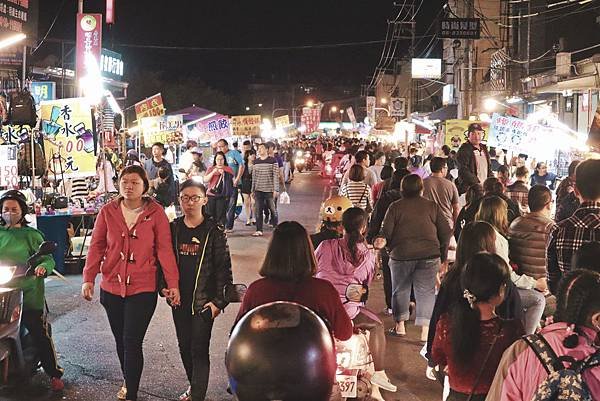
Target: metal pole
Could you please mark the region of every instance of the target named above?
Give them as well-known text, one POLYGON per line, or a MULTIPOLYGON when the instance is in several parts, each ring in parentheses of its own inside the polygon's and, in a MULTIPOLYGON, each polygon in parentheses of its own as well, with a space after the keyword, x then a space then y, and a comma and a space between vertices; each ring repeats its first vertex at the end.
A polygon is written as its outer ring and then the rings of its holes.
POLYGON ((78 0, 78 13, 83 13, 84 4, 84 0, 78 0))
POLYGON ((528 10, 527 15, 529 16, 527 19, 527 39, 526 58, 527 56, 526 73, 528 77, 530 74, 531 46, 531 22, 532 16, 531 18, 532 13, 531 6, 531 1, 529 1, 528 4, 528 10))

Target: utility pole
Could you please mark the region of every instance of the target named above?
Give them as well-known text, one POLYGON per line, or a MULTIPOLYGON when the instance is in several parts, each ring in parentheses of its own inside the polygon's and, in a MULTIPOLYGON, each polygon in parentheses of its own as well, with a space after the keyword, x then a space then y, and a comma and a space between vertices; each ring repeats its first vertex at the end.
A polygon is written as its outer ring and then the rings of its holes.
MULTIPOLYGON (((473 65, 474 39, 468 39, 466 44, 466 57, 468 65, 467 82, 466 109, 467 113, 466 117, 468 118, 471 114, 473 110, 474 102, 476 101, 476 97, 474 92, 476 87, 476 83, 474 81, 473 65)), ((466 18, 474 18, 474 0, 465 0, 466 12, 466 18)))
POLYGON ((83 13, 84 5, 84 0, 78 0, 78 13, 83 13))

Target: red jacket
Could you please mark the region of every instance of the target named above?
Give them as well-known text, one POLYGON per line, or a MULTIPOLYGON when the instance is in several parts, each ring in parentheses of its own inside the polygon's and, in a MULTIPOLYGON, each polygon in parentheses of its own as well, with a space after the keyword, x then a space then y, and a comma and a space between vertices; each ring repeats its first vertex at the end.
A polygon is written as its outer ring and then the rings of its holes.
POLYGON ((102 273, 101 287, 104 291, 124 297, 146 292, 153 292, 157 290, 157 263, 160 262, 168 288, 179 288, 179 275, 175 257, 173 252, 169 222, 162 207, 153 200, 148 200, 144 210, 131 230, 128 229, 120 207, 120 198, 107 204, 100 210, 94 226, 91 243, 83 273, 83 281, 93 283, 98 273, 102 273))

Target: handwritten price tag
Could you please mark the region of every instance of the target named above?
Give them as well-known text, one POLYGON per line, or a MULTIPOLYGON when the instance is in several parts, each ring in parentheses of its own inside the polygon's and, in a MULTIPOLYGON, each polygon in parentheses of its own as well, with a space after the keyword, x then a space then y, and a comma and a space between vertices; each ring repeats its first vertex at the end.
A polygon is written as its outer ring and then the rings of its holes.
POLYGON ((18 145, 0 145, 0 186, 5 187, 13 187, 18 185, 18 170, 17 161, 18 145))

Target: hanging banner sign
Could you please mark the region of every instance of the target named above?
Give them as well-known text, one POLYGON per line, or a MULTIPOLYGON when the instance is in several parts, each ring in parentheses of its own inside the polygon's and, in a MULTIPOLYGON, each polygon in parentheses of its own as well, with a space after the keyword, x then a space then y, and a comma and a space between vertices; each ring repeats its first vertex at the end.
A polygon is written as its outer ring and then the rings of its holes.
POLYGON ((191 126, 187 126, 187 139, 191 139, 200 142, 215 142, 221 139, 225 139, 231 135, 230 126, 230 121, 227 115, 217 115, 216 116, 206 120, 200 121, 191 126))
POLYGON ((306 128, 306 133, 309 134, 317 131, 320 123, 321 111, 320 107, 313 108, 305 107, 302 110, 303 112, 301 116, 301 122, 306 128))
POLYGON ((35 81, 30 83, 30 91, 35 101, 36 105, 39 105, 41 101, 48 101, 56 99, 56 82, 41 82, 35 81))
POLYGON ((376 97, 374 96, 367 96, 366 101, 366 108, 367 116, 371 124, 374 124, 376 120, 376 114, 375 110, 376 106, 376 97))
POLYGON ((352 107, 348 107, 346 110, 346 111, 353 126, 353 128, 356 128, 357 126, 357 121, 352 107))
POLYGON ((96 157, 95 153, 94 128, 92 118, 91 106, 85 98, 73 98, 41 102, 41 126, 44 137, 45 154, 48 161, 50 172, 59 175, 64 172, 65 177, 80 177, 94 175, 96 171, 96 157))
POLYGON ((152 117, 161 116, 165 114, 165 110, 161 94, 159 93, 155 95, 142 101, 135 104, 136 117, 138 121, 145 117, 152 117))
POLYGON ((481 142, 487 142, 489 137, 489 124, 484 122, 478 121, 452 119, 445 121, 445 144, 449 146, 453 150, 457 151, 460 147, 467 139, 468 126, 473 123, 479 123, 484 129, 484 135, 481 142))
POLYGON ((77 14, 76 37, 76 77, 80 79, 94 72, 89 70, 86 64, 86 59, 95 61, 99 69, 102 46, 102 14, 77 14))
POLYGON ((19 179, 18 174, 18 161, 17 157, 18 151, 18 145, 0 145, 0 186, 5 187, 17 187, 19 179))
POLYGON ((527 154, 532 154, 539 145, 544 132, 548 129, 540 125, 516 118, 503 116, 494 112, 492 119, 488 144, 489 146, 512 150, 512 151, 527 154))
POLYGON ((481 21, 477 18, 447 18, 440 21, 440 33, 439 37, 443 39, 480 39, 481 29, 481 21))
POLYGON ((280 129, 278 128, 283 128, 287 127, 291 125, 290 122, 289 115, 283 115, 285 116, 276 117, 274 120, 275 128, 280 129))
POLYGON ((231 116, 231 131, 234 136, 241 136, 252 137, 260 135, 260 128, 262 121, 262 117, 259 115, 244 115, 240 116, 231 116))
POLYGON ((106 3, 106 23, 109 24, 114 24, 115 20, 114 11, 114 0, 107 0, 106 3))
POLYGON ((153 117, 145 117, 141 119, 141 124, 144 141, 145 146, 150 147, 153 143, 160 142, 164 144, 169 143, 169 139, 172 134, 177 132, 181 133, 183 129, 183 115, 176 115, 153 117))

